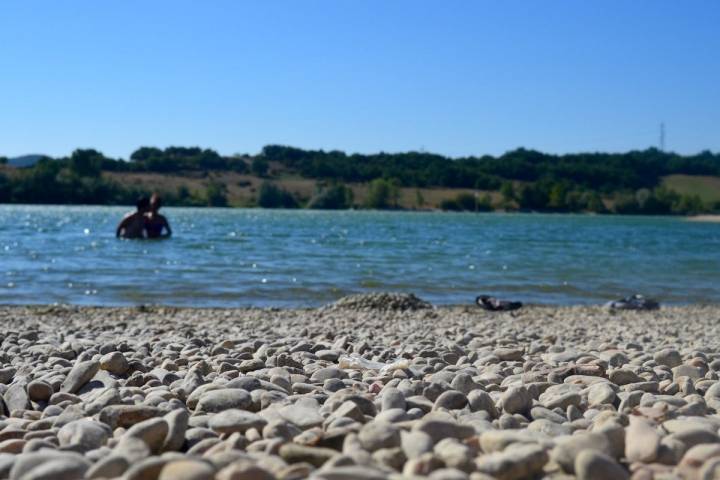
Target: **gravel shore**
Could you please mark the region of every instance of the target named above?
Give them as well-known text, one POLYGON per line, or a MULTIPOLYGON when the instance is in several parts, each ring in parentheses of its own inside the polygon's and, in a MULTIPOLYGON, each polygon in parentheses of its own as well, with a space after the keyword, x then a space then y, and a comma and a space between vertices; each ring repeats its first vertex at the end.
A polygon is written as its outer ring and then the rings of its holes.
POLYGON ((654 312, 609 312, 599 307, 528 307, 513 313, 489 313, 474 307, 434 308, 412 297, 383 295, 350 298, 319 310, 48 307, 0 307, 2 330, 0 354, 0 477, 21 480, 103 478, 147 480, 386 479, 480 480, 491 479, 720 479, 720 306, 666 307, 654 312))

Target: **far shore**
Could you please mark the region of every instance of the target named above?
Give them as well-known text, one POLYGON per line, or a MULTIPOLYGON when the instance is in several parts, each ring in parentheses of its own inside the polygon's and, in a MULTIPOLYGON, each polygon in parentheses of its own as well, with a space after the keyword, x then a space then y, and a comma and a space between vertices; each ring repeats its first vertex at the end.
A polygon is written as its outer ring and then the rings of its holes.
MULTIPOLYGON (((515 210, 497 209, 485 211, 458 210, 446 210, 438 208, 390 208, 382 209, 360 208, 332 209, 286 208, 273 208, 253 206, 230 206, 216 207, 201 205, 176 205, 170 204, 162 207, 166 209, 180 208, 189 209, 257 210, 277 211, 281 210, 297 212, 305 211, 320 212, 378 212, 443 213, 488 214, 513 215, 522 215, 526 214, 537 215, 576 216, 611 217, 625 218, 642 217, 659 217, 676 218, 696 222, 720 222, 720 214, 703 214, 697 215, 675 214, 625 214, 613 212, 604 213, 587 211, 570 212, 560 211, 532 210, 515 210)), ((134 208, 131 204, 105 204, 45 203, 0 203, 0 207, 85 207, 134 208)))
POLYGON ((706 215, 699 215, 687 217, 687 221, 700 222, 707 222, 720 223, 720 215, 716 214, 708 214, 706 215))

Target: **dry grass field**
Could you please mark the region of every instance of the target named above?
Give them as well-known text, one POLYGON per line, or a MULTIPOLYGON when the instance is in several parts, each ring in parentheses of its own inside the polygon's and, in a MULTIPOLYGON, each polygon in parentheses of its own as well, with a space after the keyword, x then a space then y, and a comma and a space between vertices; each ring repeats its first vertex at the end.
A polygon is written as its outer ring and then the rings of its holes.
POLYGON ((702 200, 707 203, 720 202, 720 177, 711 176, 689 175, 670 175, 663 178, 662 185, 681 194, 692 195, 699 195, 702 200))
MULTIPOLYGON (((224 184, 227 190, 228 201, 230 205, 239 207, 254 205, 261 183, 267 180, 292 193, 295 197, 304 202, 310 199, 319 188, 316 180, 286 175, 265 179, 250 175, 243 175, 232 172, 210 172, 206 174, 202 172, 191 172, 181 175, 172 175, 153 173, 105 172, 104 176, 124 185, 135 185, 149 191, 157 191, 162 193, 175 192, 182 185, 192 192, 203 192, 209 184, 214 182, 224 184)), ((481 197, 488 193, 496 204, 501 200, 498 192, 489 192, 464 189, 432 188, 400 188, 399 207, 407 209, 436 209, 443 200, 455 198, 460 193, 476 193, 481 197)), ((353 183, 348 185, 353 190, 355 204, 362 205, 367 198, 368 184, 353 183)))

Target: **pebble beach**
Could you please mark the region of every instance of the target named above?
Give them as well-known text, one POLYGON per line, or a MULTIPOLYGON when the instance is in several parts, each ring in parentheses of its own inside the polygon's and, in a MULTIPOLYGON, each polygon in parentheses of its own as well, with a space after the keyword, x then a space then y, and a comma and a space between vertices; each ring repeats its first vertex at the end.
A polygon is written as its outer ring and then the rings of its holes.
POLYGON ((378 294, 350 297, 319 309, 205 309, 150 307, 1 306, 0 385, 0 478, 19 480, 61 479, 193 480, 350 479, 516 480, 523 479, 720 479, 720 306, 680 306, 645 312, 611 312, 601 307, 527 307, 515 312, 486 312, 474 306, 435 307, 408 295, 378 294))

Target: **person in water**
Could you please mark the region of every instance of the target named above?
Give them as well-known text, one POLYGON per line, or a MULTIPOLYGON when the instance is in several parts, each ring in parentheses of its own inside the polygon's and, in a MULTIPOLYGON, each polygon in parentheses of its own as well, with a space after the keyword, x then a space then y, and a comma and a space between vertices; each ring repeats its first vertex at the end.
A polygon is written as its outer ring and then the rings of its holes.
POLYGON ((162 215, 158 212, 162 205, 161 199, 159 195, 153 194, 149 203, 149 208, 145 215, 145 223, 144 227, 147 238, 167 238, 171 236, 172 232, 166 217, 162 215))
POLYGON ((130 239, 143 238, 145 237, 145 229, 146 219, 145 215, 150 207, 150 201, 147 196, 141 196, 136 203, 136 211, 127 213, 119 223, 116 230, 116 237, 126 238, 130 239))

